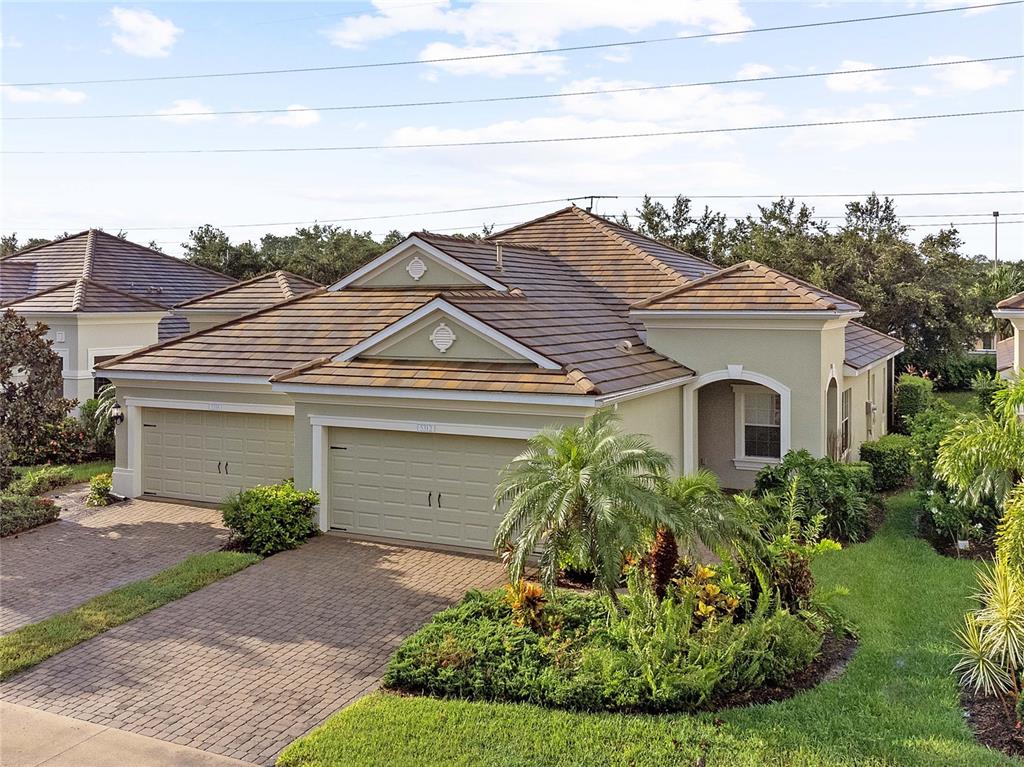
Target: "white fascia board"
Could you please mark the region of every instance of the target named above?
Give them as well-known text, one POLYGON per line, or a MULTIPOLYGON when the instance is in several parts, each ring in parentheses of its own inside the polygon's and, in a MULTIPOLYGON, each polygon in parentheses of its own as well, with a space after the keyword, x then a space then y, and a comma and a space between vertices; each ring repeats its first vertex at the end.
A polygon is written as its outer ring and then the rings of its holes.
POLYGON ((657 383, 603 396, 597 398, 598 406, 613 404, 656 393, 681 386, 695 378, 694 373, 657 383))
POLYGON ((1005 319, 1024 318, 1024 309, 996 309, 991 312, 994 318, 1005 319))
POLYGON ((220 401, 179 400, 163 398, 130 397, 125 397, 125 407, 140 407, 185 410, 192 410, 294 416, 294 405, 278 405, 258 403, 239 403, 220 401))
POLYGON ((246 385, 265 385, 269 383, 269 376, 203 374, 148 371, 126 371, 110 369, 96 368, 96 374, 112 381, 121 380, 139 380, 204 383, 224 383, 246 385))
POLYGON ((415 246, 454 271, 498 291, 508 291, 507 286, 480 272, 416 236, 411 236, 375 259, 328 287, 328 291, 338 291, 367 276, 371 275, 402 255, 411 247, 415 246))
POLYGON ((438 310, 489 339, 513 354, 520 356, 544 369, 553 370, 561 370, 562 366, 460 309, 442 298, 436 298, 333 358, 334 361, 347 361, 356 357, 404 329, 414 324, 433 312, 438 310))
POLYGON ((597 398, 587 395, 552 395, 421 389, 395 387, 337 386, 314 384, 290 384, 286 382, 272 383, 272 391, 293 394, 315 394, 339 396, 394 398, 417 400, 484 402, 549 405, 562 405, 592 409, 597 406, 597 398))
POLYGON ((538 430, 519 427, 508 427, 492 425, 457 423, 438 421, 421 421, 381 419, 357 417, 317 416, 312 414, 309 418, 312 426, 401 431, 424 433, 438 433, 462 436, 481 436, 525 440, 536 435, 538 430))
POLYGON ((777 319, 792 318, 796 319, 807 318, 827 319, 842 318, 857 319, 864 316, 864 311, 848 312, 834 311, 830 310, 820 311, 813 310, 809 311, 798 310, 790 311, 755 311, 683 310, 661 310, 635 309, 630 311, 630 316, 640 319, 661 318, 731 318, 754 319, 764 318, 777 319))
POLYGON ((844 362, 843 371, 845 377, 856 377, 861 374, 893 359, 904 351, 906 347, 901 347, 899 350, 875 361, 860 368, 855 368, 844 362))

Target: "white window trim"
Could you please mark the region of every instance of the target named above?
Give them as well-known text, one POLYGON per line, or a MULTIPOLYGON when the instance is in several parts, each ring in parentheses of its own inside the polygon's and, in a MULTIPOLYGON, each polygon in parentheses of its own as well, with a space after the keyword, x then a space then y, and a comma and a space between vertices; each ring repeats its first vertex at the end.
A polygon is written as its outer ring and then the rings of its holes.
POLYGON ((495 290, 504 292, 508 290, 507 286, 476 270, 418 237, 411 236, 380 256, 330 286, 328 291, 338 291, 354 283, 379 271, 390 263, 406 254, 411 248, 415 247, 452 270, 472 280, 495 290))
POLYGON ((852 423, 853 419, 853 398, 852 387, 847 387, 840 392, 839 397, 839 430, 838 434, 840 442, 842 460, 848 460, 851 452, 853 441, 852 423), (849 410, 844 414, 845 407, 847 400, 847 395, 849 395, 849 410), (846 425, 845 434, 847 444, 843 445, 844 437, 844 424, 846 425))
POLYGON ((735 380, 759 384, 775 391, 780 397, 780 453, 784 456, 791 448, 791 390, 784 384, 775 379, 763 374, 746 370, 742 364, 730 364, 726 368, 701 375, 683 387, 683 473, 690 474, 698 470, 698 446, 697 393, 704 385, 723 380, 735 380))
MULTIPOLYGON (((737 384, 732 386, 734 397, 734 454, 733 463, 735 468, 743 470, 759 470, 765 466, 779 464, 782 458, 760 456, 748 456, 745 452, 745 414, 746 394, 753 392, 757 392, 766 387, 750 384, 737 384)), ((780 456, 785 454, 781 449, 782 418, 781 407, 781 397, 778 392, 771 390, 773 394, 780 396, 780 422, 778 426, 780 433, 780 456)))

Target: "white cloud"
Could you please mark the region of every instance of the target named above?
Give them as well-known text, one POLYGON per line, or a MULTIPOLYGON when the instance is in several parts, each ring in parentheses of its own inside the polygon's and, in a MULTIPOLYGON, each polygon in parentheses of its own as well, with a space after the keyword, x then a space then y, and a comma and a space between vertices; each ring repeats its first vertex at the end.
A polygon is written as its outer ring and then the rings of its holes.
POLYGON ((312 110, 300 104, 294 104, 287 107, 288 112, 271 117, 266 121, 272 124, 298 128, 310 126, 316 124, 320 121, 320 114, 317 110, 312 110))
MULTIPOLYGON (((782 142, 785 146, 804 149, 819 148, 847 151, 869 146, 906 141, 914 137, 915 128, 912 122, 893 122, 889 123, 867 123, 822 127, 797 128, 782 142)), ((888 104, 868 104, 863 106, 838 112, 824 109, 805 110, 799 117, 799 122, 818 122, 883 119, 897 116, 888 104)))
POLYGON ((170 19, 161 19, 148 10, 115 7, 111 10, 110 21, 117 28, 111 38, 115 45, 128 54, 148 58, 156 58, 168 56, 172 47, 182 32, 170 19))
MULTIPOLYGON (((825 78, 827 87, 832 91, 849 93, 858 92, 869 93, 890 90, 881 73, 862 73, 853 74, 831 75, 825 78)), ((846 71, 873 68, 874 64, 853 60, 844 60, 839 70, 846 71)))
MULTIPOLYGON (((375 41, 410 32, 432 32, 462 38, 461 44, 434 41, 421 54, 421 58, 437 58, 427 52, 445 51, 446 56, 478 55, 482 52, 501 53, 558 46, 562 34, 592 29, 613 30, 632 35, 660 24, 674 25, 682 31, 695 27, 712 31, 748 30, 753 25, 736 0, 719 0, 711 4, 700 0, 649 0, 631 5, 626 13, 620 0, 566 0, 519 12, 511 12, 508 6, 490 2, 477 2, 464 6, 454 6, 447 0, 425 3, 410 4, 401 0, 375 0, 376 12, 349 18, 324 32, 333 44, 348 48, 361 48, 375 41)), ((548 74, 562 70, 562 59, 552 56, 531 56, 438 64, 440 68, 459 74, 548 74)))
POLYGON ((736 73, 736 77, 741 79, 748 78, 755 78, 771 76, 775 74, 776 70, 772 67, 768 65, 755 63, 749 63, 740 68, 736 73))
POLYGON ((10 86, 2 89, 5 96, 9 101, 16 103, 44 103, 77 104, 83 102, 86 98, 85 92, 62 88, 25 88, 10 86))
POLYGON ((603 59, 611 63, 621 64, 622 63, 629 63, 632 59, 632 55, 629 49, 612 49, 612 51, 603 55, 603 59))
POLYGON ((157 112, 162 115, 167 115, 162 119, 181 124, 211 121, 217 118, 211 113, 215 110, 199 101, 192 99, 180 99, 174 101, 172 106, 157 112))
POLYGON ((6 38, 0 37, 0 49, 16 49, 24 47, 21 41, 13 36, 9 36, 6 38))
MULTIPOLYGON (((934 77, 942 83, 957 90, 983 90, 1008 82, 1013 73, 1013 69, 1000 69, 988 62, 974 62, 936 68, 934 77)), ((967 56, 946 56, 944 57, 929 57, 928 63, 936 63, 958 61, 968 58, 967 56)))

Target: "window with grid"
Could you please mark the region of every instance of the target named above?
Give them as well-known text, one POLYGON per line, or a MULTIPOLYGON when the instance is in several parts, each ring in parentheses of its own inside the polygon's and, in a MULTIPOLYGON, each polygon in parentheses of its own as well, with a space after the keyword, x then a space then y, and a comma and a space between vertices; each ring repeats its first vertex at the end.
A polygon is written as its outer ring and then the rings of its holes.
POLYGON ((780 396, 772 391, 747 391, 744 396, 744 454, 748 457, 781 458, 781 407, 780 396))
POLYGON ((842 401, 841 440, 841 452, 845 456, 850 449, 851 439, 851 426, 852 396, 852 389, 849 388, 843 391, 842 401))

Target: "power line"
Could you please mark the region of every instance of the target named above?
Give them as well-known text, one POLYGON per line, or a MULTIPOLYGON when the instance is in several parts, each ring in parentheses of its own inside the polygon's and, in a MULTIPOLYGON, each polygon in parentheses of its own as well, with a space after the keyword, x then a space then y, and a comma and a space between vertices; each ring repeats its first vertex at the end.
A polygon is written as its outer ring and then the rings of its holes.
MULTIPOLYGON (((540 205, 548 205, 567 202, 567 198, 552 198, 547 199, 452 209, 442 209, 340 218, 319 218, 300 220, 226 224, 219 225, 222 229, 256 228, 283 226, 298 226, 316 224, 340 224, 458 213, 497 210, 540 205)), ((768 195, 759 194, 751 195, 714 195, 684 194, 680 196, 690 199, 736 199, 823 198, 840 197, 851 199, 868 197, 870 193, 852 193, 848 194, 826 193, 826 194, 768 195)), ((955 190, 931 192, 875 193, 879 198, 971 195, 993 195, 1024 194, 1023 190, 955 190)), ((149 231, 184 231, 194 229, 196 225, 143 226, 122 225, 121 229, 138 232, 149 231)), ((989 217, 991 213, 943 213, 939 214, 912 214, 899 216, 900 218, 929 217, 963 218, 968 217, 989 217)), ((644 195, 617 195, 617 199, 642 199, 644 195)), ((652 199, 675 199, 676 195, 648 195, 652 199)), ((843 219, 845 216, 814 216, 819 219, 843 219)), ((1004 215, 1024 215, 1023 211, 1004 215)), ((733 214, 726 218, 737 218, 733 214)))
POLYGON ((1024 108, 906 116, 886 118, 873 118, 715 128, 628 133, 597 136, 570 136, 528 139, 510 139, 456 142, 441 142, 410 144, 393 144, 303 147, 172 149, 59 150, 1 150, 1 155, 173 155, 338 152, 455 148, 589 142, 596 141, 747 132, 818 127, 830 127, 986 116, 1006 115, 1024 112, 1024 108))
POLYGON ((342 111, 373 110, 420 107, 451 106, 505 102, 513 102, 645 92, 708 86, 794 80, 835 76, 898 71, 1024 59, 1024 54, 953 61, 825 71, 821 72, 714 80, 657 85, 492 97, 460 99, 304 107, 264 108, 213 111, 122 113, 113 114, 2 116, 0 120, 11 121, 45 120, 49 121, 148 118, 174 119, 189 117, 202 117, 342 111))
POLYGON ((496 59, 545 54, 562 53, 645 45, 701 39, 718 38, 750 34, 807 29, 885 20, 899 19, 1021 4, 1024 0, 1008 0, 1000 2, 881 15, 718 32, 713 32, 625 41, 485 54, 340 65, 191 74, 78 80, 1 83, 0 87, 17 87, 106 84, 219 78, 369 69, 496 59))

